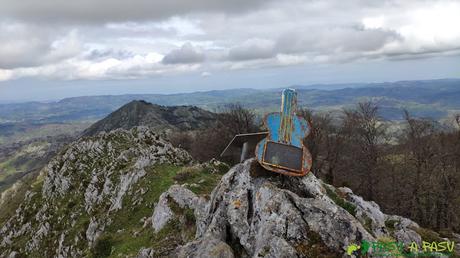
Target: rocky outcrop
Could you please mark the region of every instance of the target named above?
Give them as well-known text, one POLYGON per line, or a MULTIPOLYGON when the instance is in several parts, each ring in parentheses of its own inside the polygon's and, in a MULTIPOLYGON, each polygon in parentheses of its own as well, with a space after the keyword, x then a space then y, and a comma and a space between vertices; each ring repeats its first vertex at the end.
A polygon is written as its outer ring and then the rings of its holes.
POLYGON ((170 189, 161 195, 158 203, 151 218, 153 227, 156 232, 160 231, 173 217, 173 212, 169 206, 170 201, 172 201, 179 205, 180 208, 185 209, 191 209, 194 211, 194 215, 197 220, 197 236, 201 235, 204 229, 204 226, 202 222, 204 222, 206 200, 203 198, 198 196, 191 191, 185 188, 178 185, 174 185, 169 188, 170 189))
POLYGON ((420 226, 411 220, 397 215, 387 215, 383 213, 377 203, 370 201, 366 201, 361 197, 353 194, 353 192, 348 188, 343 187, 338 189, 344 196, 346 200, 356 206, 356 213, 355 217, 361 222, 372 235, 378 238, 387 237, 389 236, 399 242, 407 244, 414 242, 419 244, 423 241, 415 230, 420 226), (390 228, 387 227, 391 224, 390 228))
POLYGON ((135 193, 133 187, 149 173, 155 173, 152 167, 162 164, 182 165, 190 162, 191 158, 187 152, 176 148, 145 127, 138 127, 129 131, 121 130, 116 130, 109 133, 101 133, 97 137, 85 138, 71 144, 63 153, 52 160, 34 183, 33 189, 27 193, 24 201, 16 211, 15 215, 0 229, 0 257, 5 257, 16 252, 26 256, 57 257, 82 257, 87 255, 107 226, 111 225, 115 213, 121 209, 126 209, 140 200, 146 191, 141 186, 135 193), (126 202, 127 195, 134 196, 126 202))
POLYGON ((407 242, 415 241, 420 243, 422 238, 414 231, 419 226, 408 219, 383 214, 376 203, 366 201, 355 195, 347 188, 336 189, 323 183, 311 173, 305 177, 288 177, 264 171, 253 159, 235 166, 223 177, 206 204, 200 199, 179 186, 173 186, 163 195, 155 209, 153 217, 155 230, 160 230, 166 219, 172 217, 172 211, 168 207, 168 196, 176 203, 194 209, 198 224, 197 237, 194 241, 176 249, 172 256, 176 257, 308 257, 325 256, 334 257, 345 256, 349 245, 359 243, 363 240, 374 241, 382 237, 394 238, 398 241, 407 242), (389 220, 395 221, 394 229, 388 229, 385 222, 389 220))
MULTIPOLYGON (((24 200, 15 213, 0 229, 0 257, 143 257, 346 257, 349 246, 364 241, 396 241, 406 243, 415 242, 419 244, 423 238, 440 236, 419 227, 415 222, 399 216, 384 214, 375 202, 367 201, 356 195, 349 188, 336 188, 321 181, 311 173, 304 177, 289 177, 266 171, 252 158, 229 169, 224 163, 214 160, 201 164, 193 163, 189 154, 183 150, 176 148, 146 127, 137 127, 127 131, 121 129, 78 140, 70 145, 48 164, 37 179, 32 182, 24 200)), ((1 200, 9 197, 11 192, 5 192, 1 200)))

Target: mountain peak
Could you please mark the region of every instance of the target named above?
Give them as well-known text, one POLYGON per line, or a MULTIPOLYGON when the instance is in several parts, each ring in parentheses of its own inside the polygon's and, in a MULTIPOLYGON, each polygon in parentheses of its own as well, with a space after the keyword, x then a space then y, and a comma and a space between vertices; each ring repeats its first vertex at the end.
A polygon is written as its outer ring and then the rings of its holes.
POLYGON ((215 122, 216 115, 210 112, 194 106, 162 106, 150 103, 143 100, 133 100, 94 124, 83 132, 82 136, 92 136, 104 131, 107 132, 119 128, 126 129, 130 129, 136 126, 147 126, 153 129, 157 129, 162 130, 166 129, 177 130, 192 130, 206 127, 215 122))

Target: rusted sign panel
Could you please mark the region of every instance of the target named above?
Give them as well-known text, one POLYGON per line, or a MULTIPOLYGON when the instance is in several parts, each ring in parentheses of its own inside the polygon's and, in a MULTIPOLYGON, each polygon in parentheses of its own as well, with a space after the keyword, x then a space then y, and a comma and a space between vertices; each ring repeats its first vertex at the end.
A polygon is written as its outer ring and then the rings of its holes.
POLYGON ((255 147, 259 141, 267 136, 269 132, 259 132, 256 133, 239 134, 235 136, 220 155, 222 157, 233 157, 233 159, 239 158, 240 163, 246 159, 253 157, 254 153, 255 147))
POLYGON ((307 148, 303 145, 303 140, 310 132, 310 126, 306 120, 301 117, 296 115, 297 101, 297 94, 295 90, 291 89, 284 89, 282 95, 281 112, 271 113, 266 116, 264 122, 269 131, 267 137, 259 142, 256 147, 256 156, 260 164, 268 170, 279 173, 294 176, 302 176, 307 174, 310 170, 312 163, 311 155, 307 148))

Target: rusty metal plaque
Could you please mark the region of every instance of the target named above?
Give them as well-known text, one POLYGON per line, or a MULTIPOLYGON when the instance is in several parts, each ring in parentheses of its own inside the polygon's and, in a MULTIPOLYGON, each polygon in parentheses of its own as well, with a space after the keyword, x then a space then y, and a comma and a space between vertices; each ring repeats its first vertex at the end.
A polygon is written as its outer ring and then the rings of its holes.
POLYGON ((301 172, 302 168, 302 162, 303 154, 302 149, 294 146, 280 143, 268 141, 265 149, 264 154, 263 162, 267 164, 267 165, 271 165, 277 167, 301 172))

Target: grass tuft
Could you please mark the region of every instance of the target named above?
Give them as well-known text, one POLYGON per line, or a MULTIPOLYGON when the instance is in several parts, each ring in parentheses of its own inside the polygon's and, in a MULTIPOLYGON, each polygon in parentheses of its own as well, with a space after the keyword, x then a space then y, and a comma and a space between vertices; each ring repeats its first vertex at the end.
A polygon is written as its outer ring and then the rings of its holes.
POLYGON ((337 194, 335 190, 325 185, 323 185, 326 190, 326 194, 338 205, 344 209, 351 214, 351 215, 356 216, 356 206, 353 204, 347 201, 343 198, 342 198, 337 194))

